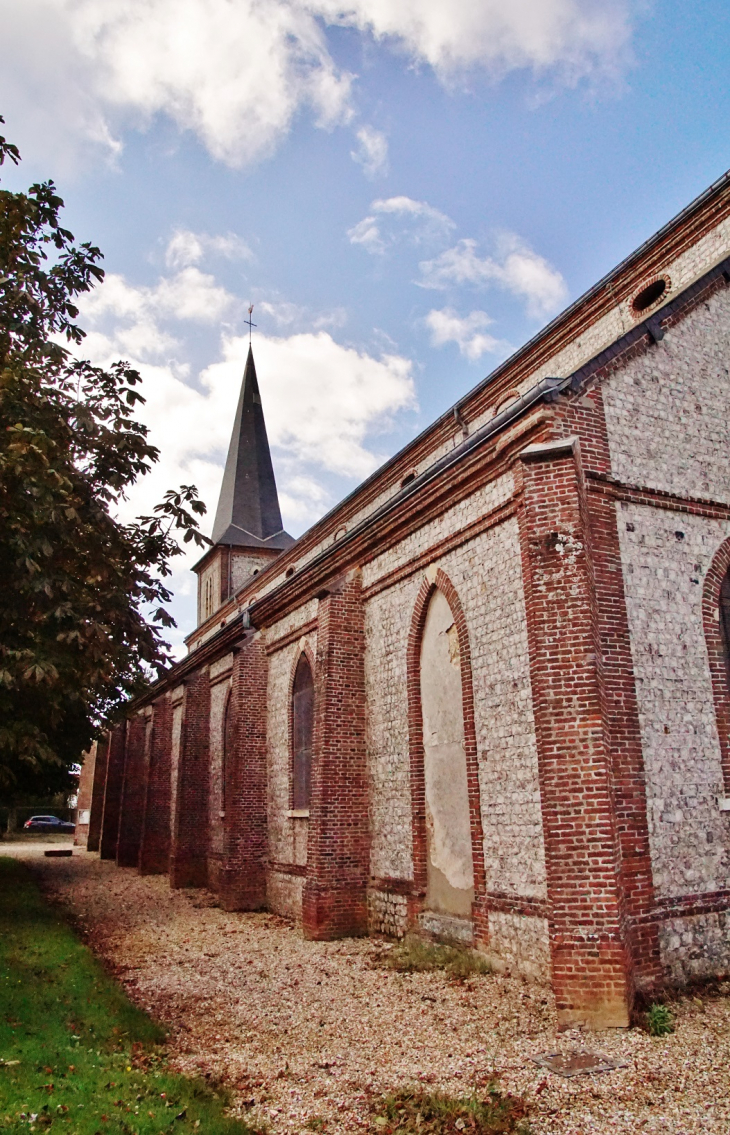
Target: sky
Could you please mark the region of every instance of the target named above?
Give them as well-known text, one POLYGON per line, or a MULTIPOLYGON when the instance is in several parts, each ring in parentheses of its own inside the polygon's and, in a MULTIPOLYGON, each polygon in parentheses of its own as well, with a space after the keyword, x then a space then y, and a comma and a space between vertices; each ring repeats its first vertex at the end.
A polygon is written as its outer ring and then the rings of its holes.
MULTIPOLYGON (((143 373, 143 412, 161 459, 124 505, 124 516, 147 512, 168 487, 194 482, 208 507, 205 530, 212 525, 248 343, 247 308, 254 303, 254 350, 285 526, 296 537, 730 167, 730 7, 725 0, 453 0, 16 0, 0 0, 0 113, 24 160, 18 170, 3 168, 3 187, 14 190, 52 177, 66 203, 65 222, 78 237, 101 246, 107 278, 82 304, 83 353, 100 365, 124 357, 143 373)), ((178 558, 173 579, 176 650, 195 623, 195 589, 189 559, 178 558)))

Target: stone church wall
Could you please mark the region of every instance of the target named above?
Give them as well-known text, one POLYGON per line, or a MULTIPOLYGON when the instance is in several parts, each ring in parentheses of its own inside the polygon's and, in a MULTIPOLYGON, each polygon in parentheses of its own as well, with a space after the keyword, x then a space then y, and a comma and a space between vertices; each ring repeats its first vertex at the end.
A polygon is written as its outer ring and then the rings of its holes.
MULTIPOLYGON (((647 784, 647 806, 653 874, 658 900, 665 905, 683 896, 705 896, 730 888, 730 814, 719 811, 714 797, 724 794, 721 755, 702 609, 703 585, 714 556, 730 532, 730 520, 708 514, 700 505, 670 506, 645 494, 641 501, 620 500, 616 507, 647 784)), ((604 384, 603 391, 613 476, 630 485, 687 497, 730 503, 730 423, 727 416, 730 356, 730 291, 723 285, 669 326, 662 341, 628 362, 604 384)), ((725 913, 698 911, 660 924, 660 944, 664 968, 676 980, 730 969, 730 944, 725 913)))
POLYGON ((603 394, 613 476, 623 482, 663 490, 685 497, 706 498, 730 503, 730 421, 728 417, 728 390, 730 386, 730 289, 724 284, 675 323, 670 322, 661 341, 626 364, 604 384, 603 394))
MULTIPOLYGON (((511 517, 432 562, 448 576, 461 600, 470 638, 487 890, 509 898, 545 899, 545 865, 534 723, 532 713, 526 617, 522 583, 520 546, 516 519, 511 517)), ((366 604, 366 685, 368 705, 368 758, 371 783, 371 876, 384 882, 370 900, 373 928, 388 933, 403 932, 406 924, 405 897, 385 888, 387 880, 413 879, 406 653, 411 619, 424 573, 419 571, 372 596, 366 604)), ((377 591, 377 582, 475 520, 508 501, 514 485, 509 475, 484 487, 366 567, 362 582, 377 591)), ((508 912, 489 914, 490 948, 505 964, 546 977, 549 964, 546 920, 508 912)))
POLYGON ((209 826, 208 873, 209 885, 215 890, 219 890, 224 851, 224 795, 223 791, 224 747, 224 716, 230 689, 230 674, 234 656, 227 654, 210 667, 211 692, 210 696, 209 747, 210 758, 209 773, 209 826))

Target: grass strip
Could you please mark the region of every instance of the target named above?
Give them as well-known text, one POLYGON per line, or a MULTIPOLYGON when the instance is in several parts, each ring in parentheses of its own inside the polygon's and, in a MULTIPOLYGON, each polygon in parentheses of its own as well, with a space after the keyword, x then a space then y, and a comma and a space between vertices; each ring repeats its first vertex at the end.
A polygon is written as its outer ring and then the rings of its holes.
POLYGON ((457 980, 463 980, 476 975, 483 975, 491 973, 491 966, 488 960, 477 952, 464 946, 435 943, 429 941, 416 934, 408 934, 402 940, 379 955, 378 964, 390 969, 405 973, 444 970, 457 980))
POLYGON ((522 1101, 500 1092, 495 1084, 483 1092, 464 1097, 452 1097, 440 1092, 429 1092, 419 1088, 405 1088, 374 1101, 372 1105, 370 1130, 373 1135, 528 1135, 529 1126, 525 1118, 526 1110, 522 1101))
POLYGON ((218 1135, 253 1135, 255 1128, 224 1114, 227 1099, 223 1090, 170 1072, 166 1066, 163 1029, 129 1000, 121 987, 106 972, 88 948, 82 944, 59 913, 46 902, 25 865, 6 857, 0 859, 0 1132, 52 1131, 72 1135, 102 1135, 106 1132, 140 1135, 173 1131, 218 1135))

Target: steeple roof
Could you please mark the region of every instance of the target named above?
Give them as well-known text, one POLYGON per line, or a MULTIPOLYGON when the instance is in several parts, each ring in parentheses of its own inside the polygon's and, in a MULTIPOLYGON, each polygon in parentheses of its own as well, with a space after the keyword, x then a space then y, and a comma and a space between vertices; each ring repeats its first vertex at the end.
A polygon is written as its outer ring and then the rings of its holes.
POLYGON ((292 537, 284 531, 252 351, 250 346, 230 442, 212 536, 213 544, 284 550, 294 542, 292 537))

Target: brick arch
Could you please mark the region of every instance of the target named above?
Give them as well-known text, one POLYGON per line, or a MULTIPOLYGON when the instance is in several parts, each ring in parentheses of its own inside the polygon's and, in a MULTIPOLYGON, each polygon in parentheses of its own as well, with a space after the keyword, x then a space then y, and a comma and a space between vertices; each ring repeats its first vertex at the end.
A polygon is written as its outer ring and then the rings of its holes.
POLYGON ((414 885, 420 899, 425 896, 427 881, 427 854, 425 778, 420 672, 421 643, 429 605, 434 592, 440 590, 449 604, 458 633, 461 673, 462 702, 475 895, 473 907, 475 937, 484 942, 487 935, 486 920, 483 916, 486 900, 486 881, 480 799, 470 642, 467 624, 457 591, 446 574, 439 568, 433 581, 424 579, 415 603, 407 645, 407 676, 414 885))
POLYGON ((711 676, 715 710, 721 753, 721 760, 725 793, 730 795, 730 682, 720 624, 720 594, 723 581, 730 568, 730 537, 725 540, 716 553, 705 577, 702 605, 704 631, 711 676))
MULTIPOLYGON (((302 654, 306 657, 312 674, 314 690, 314 719, 316 731, 317 711, 317 670, 314 655, 307 641, 296 653, 290 670, 287 692, 288 738, 288 784, 289 808, 293 807, 294 774, 293 769, 294 747, 293 693, 296 673, 302 654)), ((316 734, 313 738, 313 765, 316 749, 316 734)))

